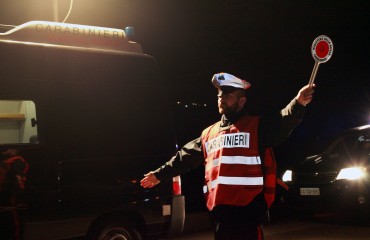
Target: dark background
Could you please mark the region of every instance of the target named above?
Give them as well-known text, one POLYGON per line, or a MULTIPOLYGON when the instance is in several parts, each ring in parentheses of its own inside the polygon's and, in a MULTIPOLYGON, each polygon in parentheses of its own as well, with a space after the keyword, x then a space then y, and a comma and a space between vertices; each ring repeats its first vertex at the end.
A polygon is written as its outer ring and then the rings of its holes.
MULTIPOLYGON (((309 80, 314 64, 310 49, 313 40, 320 35, 326 35, 332 39, 334 46, 334 53, 329 62, 320 65, 315 82, 317 86, 313 101, 307 108, 306 116, 302 123, 293 133, 290 139, 274 149, 281 167, 295 162, 304 156, 315 152, 317 148, 333 136, 345 129, 370 123, 369 93, 370 63, 370 18, 367 1, 340 1, 336 0, 318 1, 284 1, 278 0, 260 1, 178 0, 74 0, 72 10, 66 22, 116 28, 134 27, 137 41, 142 44, 144 52, 156 58, 170 90, 170 104, 174 109, 179 146, 200 135, 201 130, 219 118, 216 103, 216 92, 210 81, 213 74, 219 72, 227 72, 247 80, 252 84, 247 99, 247 108, 251 114, 262 114, 284 107, 309 80)), ((61 21, 65 18, 70 4, 69 0, 54 1, 38 0, 2 0, 0 4, 0 24, 18 25, 31 20, 61 21)), ((189 178, 196 178, 201 170, 193 172, 189 178)))

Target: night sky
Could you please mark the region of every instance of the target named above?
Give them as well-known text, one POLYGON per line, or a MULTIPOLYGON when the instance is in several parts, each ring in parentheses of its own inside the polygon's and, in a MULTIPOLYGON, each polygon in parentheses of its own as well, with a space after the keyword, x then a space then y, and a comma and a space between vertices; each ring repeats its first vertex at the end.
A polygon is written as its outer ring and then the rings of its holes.
MULTIPOLYGON (((247 98, 247 108, 251 114, 262 114, 282 108, 294 97, 299 89, 308 82, 314 65, 310 50, 313 40, 320 35, 327 35, 334 43, 334 53, 329 62, 320 65, 316 80, 317 87, 313 102, 308 107, 305 119, 294 132, 291 138, 280 147, 283 156, 288 157, 288 152, 292 145, 301 153, 306 152, 314 142, 325 139, 345 129, 370 122, 369 92, 370 64, 370 15, 368 14, 367 1, 339 1, 335 0, 321 1, 274 1, 162 0, 75 0, 71 13, 66 22, 116 28, 135 27, 137 41, 141 43, 145 52, 157 59, 163 76, 170 89, 170 101, 175 108, 177 102, 207 104, 208 108, 196 109, 192 112, 193 119, 178 117, 177 127, 180 134, 180 144, 200 135, 200 130, 217 119, 216 92, 210 81, 213 74, 219 72, 227 72, 248 80, 252 85, 247 98)), ((17 25, 32 20, 41 20, 54 21, 57 16, 60 22, 66 15, 70 0, 58 1, 58 11, 53 11, 53 1, 37 0, 2 0, 0 4, 0 24, 17 25)))

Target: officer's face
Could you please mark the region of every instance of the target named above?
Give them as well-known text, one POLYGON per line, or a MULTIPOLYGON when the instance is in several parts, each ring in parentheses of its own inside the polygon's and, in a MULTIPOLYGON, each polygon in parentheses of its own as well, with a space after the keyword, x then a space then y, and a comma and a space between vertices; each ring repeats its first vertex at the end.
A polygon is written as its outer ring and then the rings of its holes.
POLYGON ((241 94, 243 93, 236 91, 229 93, 218 96, 218 105, 219 113, 222 114, 228 115, 241 111, 246 101, 246 97, 241 94))

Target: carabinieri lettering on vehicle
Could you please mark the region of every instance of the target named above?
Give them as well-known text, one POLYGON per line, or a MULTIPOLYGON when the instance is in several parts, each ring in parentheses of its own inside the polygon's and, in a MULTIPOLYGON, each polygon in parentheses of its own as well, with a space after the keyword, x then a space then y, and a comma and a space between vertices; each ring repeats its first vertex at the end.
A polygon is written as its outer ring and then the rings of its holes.
POLYGON ((35 30, 39 32, 41 31, 50 33, 72 35, 77 35, 89 37, 101 37, 118 39, 119 38, 124 38, 124 34, 123 31, 119 31, 114 29, 107 29, 99 27, 87 27, 76 25, 70 26, 66 24, 55 25, 43 24, 40 23, 35 25, 35 30))

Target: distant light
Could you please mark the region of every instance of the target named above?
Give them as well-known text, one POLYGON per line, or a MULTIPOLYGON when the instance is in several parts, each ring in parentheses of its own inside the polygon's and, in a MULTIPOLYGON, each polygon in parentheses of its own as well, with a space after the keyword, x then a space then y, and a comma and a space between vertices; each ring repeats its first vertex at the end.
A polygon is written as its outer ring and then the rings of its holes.
POLYGON ((183 102, 179 101, 178 102, 177 100, 176 105, 181 106, 187 108, 204 108, 209 106, 205 103, 201 103, 193 102, 187 104, 183 102))

